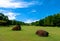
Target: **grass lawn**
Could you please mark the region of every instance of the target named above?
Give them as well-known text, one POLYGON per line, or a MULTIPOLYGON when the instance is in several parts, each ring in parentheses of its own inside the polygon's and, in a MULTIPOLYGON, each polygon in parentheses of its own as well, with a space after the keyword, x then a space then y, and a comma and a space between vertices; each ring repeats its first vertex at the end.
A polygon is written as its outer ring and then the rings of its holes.
POLYGON ((13 31, 11 30, 13 26, 9 26, 11 27, 0 27, 0 41, 60 41, 60 28, 56 27, 46 27, 34 26, 22 26, 22 30, 20 31, 13 31), (40 29, 45 30, 49 32, 49 37, 40 37, 34 33, 38 30, 40 29))

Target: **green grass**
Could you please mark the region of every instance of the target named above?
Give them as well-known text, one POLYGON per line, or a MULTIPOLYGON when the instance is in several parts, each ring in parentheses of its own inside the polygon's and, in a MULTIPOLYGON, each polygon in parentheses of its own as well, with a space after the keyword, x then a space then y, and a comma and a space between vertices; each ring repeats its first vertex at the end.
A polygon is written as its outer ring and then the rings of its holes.
POLYGON ((0 41, 60 41, 60 28, 56 27, 46 27, 34 26, 22 26, 22 30, 20 31, 13 31, 11 30, 13 26, 9 26, 11 27, 0 27, 0 41), (49 32, 49 37, 40 37, 34 33, 38 30, 40 29, 45 30, 49 32))

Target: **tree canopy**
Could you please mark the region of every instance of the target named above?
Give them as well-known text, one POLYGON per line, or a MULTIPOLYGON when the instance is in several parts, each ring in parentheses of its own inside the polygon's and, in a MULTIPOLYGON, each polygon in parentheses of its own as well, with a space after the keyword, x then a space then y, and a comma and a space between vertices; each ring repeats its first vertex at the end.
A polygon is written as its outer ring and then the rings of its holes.
MULTIPOLYGON (((38 21, 39 22, 38 25, 36 20, 35 25, 44 26, 60 26, 60 13, 52 15, 51 15, 47 17, 45 17, 45 18, 38 21)), ((33 24, 32 22, 31 24, 33 24)))
POLYGON ((7 15, 6 17, 3 13, 0 13, 0 25, 14 25, 18 24, 23 25, 29 25, 42 26, 60 26, 60 13, 52 15, 49 16, 44 18, 45 19, 40 19, 39 21, 33 22, 30 24, 19 21, 15 20, 9 20, 7 15))
MULTIPOLYGON (((9 20, 7 15, 6 17, 3 13, 0 13, 0 26, 4 26, 8 25, 6 26, 11 25, 15 25, 19 24, 22 25, 26 25, 26 23, 20 21, 14 20, 9 20)), ((27 25, 28 25, 28 24, 27 23, 27 25)))

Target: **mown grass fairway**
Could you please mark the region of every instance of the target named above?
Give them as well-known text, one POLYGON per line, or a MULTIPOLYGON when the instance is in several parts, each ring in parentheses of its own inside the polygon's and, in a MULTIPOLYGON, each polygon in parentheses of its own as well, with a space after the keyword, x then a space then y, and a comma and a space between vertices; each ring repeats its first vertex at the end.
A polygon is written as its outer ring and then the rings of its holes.
POLYGON ((0 41, 60 41, 60 28, 56 27, 45 27, 33 26, 22 26, 22 30, 20 31, 13 31, 11 30, 13 26, 9 26, 11 27, 0 27, 0 41), (35 34, 36 31, 40 29, 42 29, 48 31, 50 33, 49 36, 50 37, 40 37, 35 34))

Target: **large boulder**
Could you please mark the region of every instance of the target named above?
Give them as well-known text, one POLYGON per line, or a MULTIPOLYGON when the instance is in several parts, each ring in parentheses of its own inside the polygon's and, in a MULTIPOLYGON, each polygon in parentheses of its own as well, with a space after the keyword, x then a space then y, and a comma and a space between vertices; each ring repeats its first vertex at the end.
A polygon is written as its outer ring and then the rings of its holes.
POLYGON ((15 31, 20 30, 21 30, 21 26, 20 25, 16 25, 16 26, 11 29, 13 30, 17 30, 15 31))
POLYGON ((49 36, 49 33, 46 31, 42 30, 38 30, 36 33, 38 36, 47 37, 49 36))

